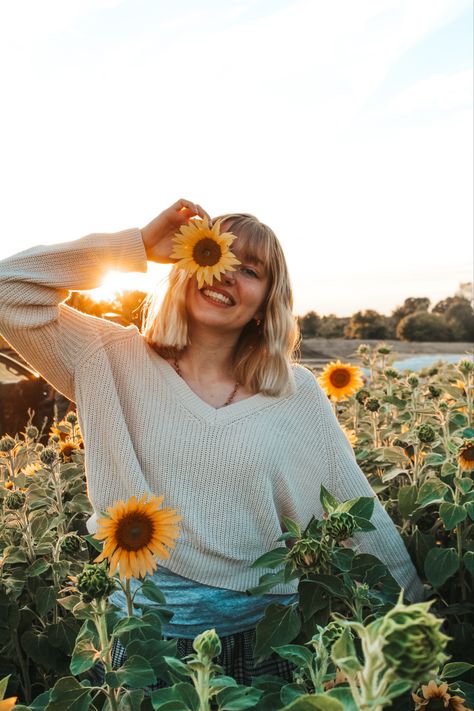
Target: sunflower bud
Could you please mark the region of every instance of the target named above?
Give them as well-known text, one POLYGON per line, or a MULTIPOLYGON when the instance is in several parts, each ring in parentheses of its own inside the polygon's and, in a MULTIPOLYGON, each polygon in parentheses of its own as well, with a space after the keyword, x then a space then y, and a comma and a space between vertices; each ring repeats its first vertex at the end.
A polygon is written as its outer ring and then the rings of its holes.
POLYGON ((194 639, 193 646, 194 649, 199 656, 201 661, 208 664, 212 662, 213 659, 221 653, 222 646, 219 637, 214 628, 203 632, 194 639))
POLYGON ((63 553, 71 555, 74 555, 81 551, 82 545, 82 539, 78 536, 73 533, 68 535, 61 539, 60 544, 60 548, 63 553))
POLYGON ((420 682, 437 671, 447 658, 444 651, 449 638, 439 629, 444 621, 435 617, 429 610, 431 603, 420 603, 412 605, 405 605, 399 601, 385 616, 374 621, 367 628, 372 638, 381 640, 382 646, 382 653, 385 659, 387 667, 393 670, 399 679, 420 682))
POLYGON ((429 393, 428 397, 431 399, 436 399, 440 397, 442 392, 441 388, 431 385, 428 386, 429 393))
POLYGON ((77 415, 75 412, 71 411, 72 412, 68 412, 65 418, 65 419, 69 424, 74 425, 77 423, 78 419, 77 415))
POLYGON ((412 375, 409 376, 407 380, 408 384, 413 388, 416 388, 419 384, 419 380, 417 376, 412 374, 412 375))
POLYGON ((379 410, 380 408, 380 401, 376 398, 372 397, 370 397, 365 401, 364 405, 367 410, 371 412, 375 412, 379 410))
POLYGON ((364 402, 368 399, 370 395, 369 391, 363 388, 362 388, 355 394, 355 398, 359 403, 360 404, 364 404, 364 402))
POLYGON ((419 441, 424 444, 429 444, 433 443, 436 439, 437 435, 436 436, 436 431, 433 426, 428 423, 424 423, 418 427, 416 431, 419 441))
POLYGON ((428 374, 430 377, 434 376, 438 374, 439 370, 437 367, 433 367, 428 370, 428 374))
POLYGON ((324 522, 325 531, 330 537, 339 542, 347 539, 351 537, 356 527, 356 522, 353 516, 348 512, 337 512, 337 511, 330 514, 324 522))
POLYGON ((321 539, 309 538, 304 538, 297 541, 287 555, 287 559, 291 562, 294 570, 299 569, 305 572, 319 572, 327 566, 330 558, 330 550, 328 544, 321 539))
POLYGON ((386 346, 382 345, 377 348, 377 353, 379 353, 381 355, 387 355, 391 353, 392 349, 386 346))
POLYGON ((400 374, 397 370, 391 368, 387 368, 384 372, 385 376, 390 379, 398 379, 400 374))
POLYGON ((4 505, 6 509, 13 510, 17 510, 21 509, 24 504, 26 500, 26 496, 22 491, 14 490, 5 497, 4 501, 4 505))
POLYGON ((41 452, 39 456, 42 463, 46 465, 51 465, 55 462, 57 458, 57 454, 55 449, 51 447, 45 447, 41 452))
POLYGON ((30 426, 26 428, 26 434, 28 438, 33 440, 37 438, 39 434, 39 429, 35 426, 30 426))
POLYGON ((449 408, 448 403, 447 403, 443 401, 439 403, 439 407, 440 411, 447 412, 449 408))
POLYGON ((361 344, 358 346, 357 353, 359 355, 365 355, 369 353, 369 346, 366 344, 361 344))
POLYGON ((5 435, 4 437, 0 438, 0 452, 7 453, 14 449, 16 443, 14 439, 9 435, 5 435))
POLYGON ((88 603, 94 600, 100 600, 108 597, 115 588, 115 580, 108 575, 107 569, 104 564, 86 564, 81 572, 77 577, 77 581, 76 586, 81 595, 82 600, 88 603))
POLYGON ((462 374, 467 376, 469 373, 474 372, 474 362, 472 362, 468 360, 461 360, 457 365, 458 368, 462 374))

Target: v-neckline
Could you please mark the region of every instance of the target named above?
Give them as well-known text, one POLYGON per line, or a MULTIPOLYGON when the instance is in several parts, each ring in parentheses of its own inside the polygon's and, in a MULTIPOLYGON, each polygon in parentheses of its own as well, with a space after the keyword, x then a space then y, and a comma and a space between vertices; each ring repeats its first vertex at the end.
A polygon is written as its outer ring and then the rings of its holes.
POLYGON ((216 408, 205 401, 193 391, 184 379, 178 375, 176 371, 168 361, 157 353, 150 347, 152 363, 160 372, 163 379, 183 405, 194 415, 209 422, 217 424, 223 424, 248 415, 252 412, 275 403, 280 399, 258 393, 228 405, 216 408))

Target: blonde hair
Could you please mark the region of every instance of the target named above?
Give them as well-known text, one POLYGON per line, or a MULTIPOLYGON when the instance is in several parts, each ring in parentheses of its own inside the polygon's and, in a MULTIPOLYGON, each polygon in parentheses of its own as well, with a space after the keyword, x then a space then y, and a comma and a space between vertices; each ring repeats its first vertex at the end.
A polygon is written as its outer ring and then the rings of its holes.
MULTIPOLYGON (((268 273, 268 288, 263 307, 263 317, 261 326, 253 319, 245 325, 235 348, 233 364, 235 379, 252 392, 273 396, 285 396, 295 391, 291 365, 299 340, 299 333, 296 321, 292 314, 293 298, 286 261, 280 243, 272 230, 253 216, 245 213, 220 215, 222 230, 231 231, 238 237, 239 247, 245 259, 257 259, 262 261, 268 273)), ((186 306, 186 290, 188 275, 184 270, 173 267, 170 272, 168 288, 160 305, 157 295, 151 294, 144 303, 145 315, 141 332, 148 344, 165 358, 174 357, 189 345, 186 306)))

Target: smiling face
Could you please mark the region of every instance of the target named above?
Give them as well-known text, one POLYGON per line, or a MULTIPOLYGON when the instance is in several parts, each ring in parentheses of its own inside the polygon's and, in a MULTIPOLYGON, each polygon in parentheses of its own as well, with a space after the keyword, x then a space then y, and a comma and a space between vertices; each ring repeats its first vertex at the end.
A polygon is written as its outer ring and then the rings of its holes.
POLYGON ((186 307, 189 325, 215 327, 222 331, 240 333, 247 323, 256 318, 262 319, 264 315, 264 305, 269 285, 269 275, 262 258, 249 248, 249 239, 240 239, 238 235, 232 246, 232 251, 241 263, 235 267, 235 271, 228 271, 223 274, 220 281, 214 279, 212 285, 205 285, 199 290, 196 278, 192 277, 188 283, 186 293, 186 307))

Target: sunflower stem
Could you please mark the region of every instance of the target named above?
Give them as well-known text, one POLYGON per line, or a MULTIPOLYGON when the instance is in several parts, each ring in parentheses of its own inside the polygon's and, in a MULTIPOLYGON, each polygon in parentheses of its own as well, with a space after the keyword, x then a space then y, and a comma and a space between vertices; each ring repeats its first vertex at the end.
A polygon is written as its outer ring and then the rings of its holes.
POLYGON ((133 608, 133 598, 131 590, 131 583, 130 578, 127 578, 125 584, 125 590, 124 590, 126 598, 127 604, 127 613, 130 618, 134 615, 133 608))

